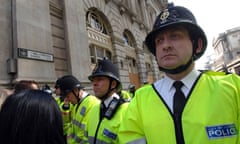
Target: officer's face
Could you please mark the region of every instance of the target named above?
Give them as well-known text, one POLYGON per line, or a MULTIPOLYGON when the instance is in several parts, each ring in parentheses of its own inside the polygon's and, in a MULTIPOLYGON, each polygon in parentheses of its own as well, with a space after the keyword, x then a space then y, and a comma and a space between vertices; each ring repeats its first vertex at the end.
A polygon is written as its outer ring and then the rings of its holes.
POLYGON ((177 67, 187 63, 192 56, 193 50, 192 42, 191 42, 188 31, 183 27, 182 26, 178 26, 178 27, 171 28, 165 29, 167 30, 162 31, 157 35, 155 39, 156 51, 156 55, 157 61, 159 65, 160 66, 166 69, 173 69, 177 67))
POLYGON ((78 103, 78 99, 76 97, 77 95, 80 99, 80 94, 81 90, 79 91, 78 89, 74 89, 74 90, 69 92, 66 97, 65 100, 69 101, 73 104, 77 104, 78 103))
POLYGON ((94 77, 92 81, 93 87, 93 88, 95 95, 96 96, 100 98, 106 94, 109 88, 110 81, 108 77, 102 76, 96 76, 98 77, 94 77))

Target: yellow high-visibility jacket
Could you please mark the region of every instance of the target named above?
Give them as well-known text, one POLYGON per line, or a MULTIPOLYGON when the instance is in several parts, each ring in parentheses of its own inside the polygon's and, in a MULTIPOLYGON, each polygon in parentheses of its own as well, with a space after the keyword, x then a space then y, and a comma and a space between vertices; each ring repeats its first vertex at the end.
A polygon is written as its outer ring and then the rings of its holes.
POLYGON ((86 123, 88 122, 89 116, 89 112, 93 106, 101 102, 100 101, 100 100, 95 97, 96 96, 89 95, 85 97, 79 102, 79 103, 75 105, 73 110, 72 111, 71 116, 71 120, 70 127, 68 130, 67 138, 67 142, 68 144, 72 144, 87 143, 86 130, 86 123))
MULTIPOLYGON (((234 74, 228 74, 226 75, 220 72, 204 72, 195 83, 188 96, 188 98, 182 114, 182 128, 185 144, 239 144, 240 142, 239 138, 240 120, 240 77, 234 74)), ((118 135, 121 143, 135 144, 139 143, 158 144, 176 144, 175 126, 173 119, 173 115, 170 110, 153 85, 148 85, 137 90, 136 95, 129 105, 128 109, 120 127, 118 135)))
POLYGON ((132 97, 130 95, 127 91, 123 90, 121 90, 121 94, 123 99, 127 101, 130 101, 132 97))
POLYGON ((100 104, 96 105, 91 111, 91 112, 88 124, 87 122, 88 140, 90 144, 112 144, 117 142, 118 137, 117 135, 119 127, 124 116, 126 110, 129 103, 127 102, 125 102, 118 107, 115 113, 111 119, 107 119, 105 116, 103 119, 100 119, 100 104))
POLYGON ((64 135, 67 135, 68 128, 69 128, 71 120, 71 112, 74 106, 73 104, 69 103, 69 109, 63 109, 64 101, 62 101, 60 97, 56 97, 55 99, 61 111, 63 122, 64 135))

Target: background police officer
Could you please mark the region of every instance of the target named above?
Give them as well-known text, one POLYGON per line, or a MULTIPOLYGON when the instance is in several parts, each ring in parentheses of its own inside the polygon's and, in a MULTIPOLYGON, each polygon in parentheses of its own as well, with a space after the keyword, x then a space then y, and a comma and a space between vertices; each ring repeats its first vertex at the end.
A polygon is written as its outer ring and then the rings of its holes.
POLYGON ((131 100, 134 96, 136 89, 134 84, 130 84, 128 90, 129 94, 131 98, 131 100))
POLYGON ((108 59, 104 58, 103 60, 99 60, 95 68, 90 76, 88 77, 90 81, 92 81, 94 93, 102 102, 93 108, 91 112, 90 117, 88 124, 88 139, 91 144, 110 143, 116 143, 117 139, 117 132, 128 104, 123 102, 125 101, 117 94, 121 89, 122 85, 120 81, 119 76, 118 70, 114 64, 108 59))
POLYGON ((82 89, 84 88, 81 84, 79 80, 75 77, 71 75, 66 75, 61 78, 61 82, 60 86, 61 94, 64 97, 65 101, 70 101, 73 105, 74 103, 74 107, 71 111, 71 120, 69 128, 67 131, 67 142, 68 144, 72 144, 87 143, 86 126, 87 121, 88 123, 89 113, 89 112, 94 105, 100 102, 95 96, 90 95, 82 89))

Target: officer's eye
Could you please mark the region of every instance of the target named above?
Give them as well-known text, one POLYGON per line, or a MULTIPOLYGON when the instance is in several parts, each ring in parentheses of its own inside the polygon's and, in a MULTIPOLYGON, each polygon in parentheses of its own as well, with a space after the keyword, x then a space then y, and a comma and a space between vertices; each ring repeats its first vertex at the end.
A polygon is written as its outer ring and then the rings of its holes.
POLYGON ((170 38, 174 40, 179 38, 181 36, 177 33, 173 33, 169 36, 172 37, 170 38))
POLYGON ((159 44, 163 43, 164 39, 163 37, 158 37, 155 39, 155 43, 156 45, 159 44))

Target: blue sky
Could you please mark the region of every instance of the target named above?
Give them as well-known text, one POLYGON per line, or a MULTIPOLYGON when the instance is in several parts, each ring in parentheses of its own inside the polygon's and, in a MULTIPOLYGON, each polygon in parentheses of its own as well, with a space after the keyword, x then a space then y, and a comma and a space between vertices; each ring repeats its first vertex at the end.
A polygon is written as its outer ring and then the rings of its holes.
POLYGON ((238 0, 226 0, 228 1, 222 0, 169 0, 169 2, 174 2, 175 5, 178 5, 183 6, 191 10, 195 16, 199 25, 202 27, 206 34, 208 39, 208 47, 206 52, 202 58, 197 61, 197 68, 201 68, 204 64, 207 59, 205 58, 209 55, 213 54, 214 52, 212 46, 212 42, 213 38, 217 36, 219 34, 225 32, 225 31, 236 27, 240 27, 240 1, 238 0))

